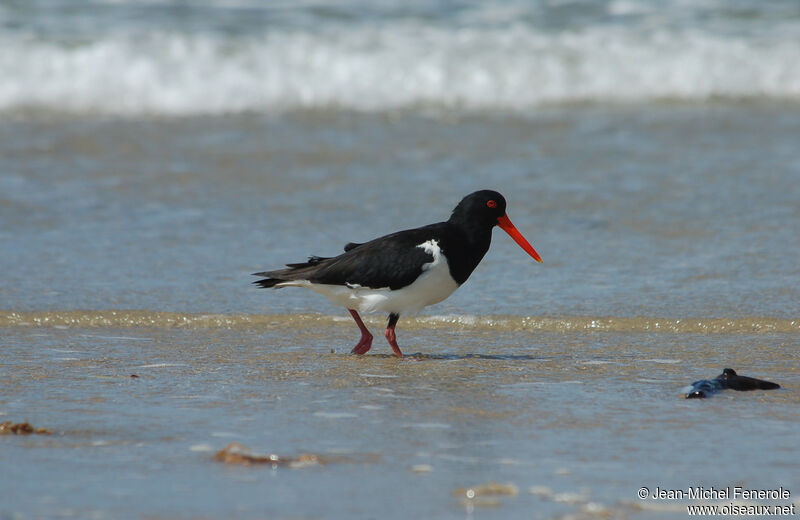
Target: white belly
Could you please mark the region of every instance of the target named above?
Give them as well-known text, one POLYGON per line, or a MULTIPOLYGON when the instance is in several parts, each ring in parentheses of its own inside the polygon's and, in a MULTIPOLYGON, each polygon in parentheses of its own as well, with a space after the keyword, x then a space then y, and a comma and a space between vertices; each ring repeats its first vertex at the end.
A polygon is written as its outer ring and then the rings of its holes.
POLYGON ((404 315, 417 312, 426 306, 441 302, 453 293, 459 286, 450 275, 447 259, 442 255, 437 242, 432 240, 416 246, 422 248, 433 255, 433 261, 423 265, 421 274, 412 284, 397 290, 386 288, 367 288, 356 284, 338 285, 314 284, 306 280, 280 283, 275 287, 294 286, 307 287, 325 296, 333 303, 362 313, 377 312, 393 313, 404 315))

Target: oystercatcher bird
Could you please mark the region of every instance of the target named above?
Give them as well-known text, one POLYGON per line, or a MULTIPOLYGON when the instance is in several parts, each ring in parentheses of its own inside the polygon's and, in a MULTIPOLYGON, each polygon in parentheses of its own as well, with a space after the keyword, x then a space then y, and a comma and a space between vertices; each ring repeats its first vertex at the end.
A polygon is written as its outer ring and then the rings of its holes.
POLYGON ((253 273, 265 278, 252 282, 264 288, 305 287, 322 294, 332 302, 347 307, 363 335, 351 352, 360 355, 370 350, 373 338, 358 313, 375 312, 389 312, 385 336, 397 357, 403 356, 396 340, 395 327, 400 316, 444 300, 465 282, 489 249, 494 225, 506 231, 535 261, 542 262, 540 256, 512 223, 506 213, 506 199, 497 191, 481 190, 464 197, 455 208, 447 221, 393 233, 364 243, 347 243, 343 254, 333 257, 310 256, 307 262, 290 264, 284 269, 253 273))

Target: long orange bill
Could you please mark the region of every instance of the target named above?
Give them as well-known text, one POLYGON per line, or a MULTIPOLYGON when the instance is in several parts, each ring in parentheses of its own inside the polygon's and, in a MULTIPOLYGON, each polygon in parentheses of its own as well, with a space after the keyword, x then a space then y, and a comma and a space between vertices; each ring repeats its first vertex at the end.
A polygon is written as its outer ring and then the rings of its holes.
POLYGON ((532 246, 516 228, 506 214, 497 219, 498 226, 510 235, 517 243, 521 247, 538 262, 542 263, 542 259, 532 246))

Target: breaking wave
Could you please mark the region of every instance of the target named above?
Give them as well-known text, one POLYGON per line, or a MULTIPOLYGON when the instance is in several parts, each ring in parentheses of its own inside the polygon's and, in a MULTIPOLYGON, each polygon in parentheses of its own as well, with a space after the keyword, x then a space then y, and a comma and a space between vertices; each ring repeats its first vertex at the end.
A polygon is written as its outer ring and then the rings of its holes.
POLYGON ((251 112, 277 112, 302 109, 343 109, 369 112, 424 107, 467 110, 522 111, 545 105, 584 103, 630 103, 674 100, 696 102, 719 99, 800 100, 800 44, 796 38, 759 38, 710 33, 692 29, 634 30, 620 26, 593 26, 551 33, 531 26, 464 28, 396 22, 378 27, 360 26, 344 29, 272 31, 261 34, 230 35, 165 31, 145 37, 113 33, 71 43, 7 35, 0 39, 0 111, 30 110, 121 115, 193 115, 251 112))

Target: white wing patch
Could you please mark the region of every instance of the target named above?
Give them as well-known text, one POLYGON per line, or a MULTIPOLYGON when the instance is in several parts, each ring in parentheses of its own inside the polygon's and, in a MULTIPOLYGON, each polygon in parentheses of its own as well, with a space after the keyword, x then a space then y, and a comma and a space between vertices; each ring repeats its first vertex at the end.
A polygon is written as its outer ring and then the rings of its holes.
POLYGON ((433 261, 429 263, 423 264, 422 269, 423 272, 427 271, 442 261, 443 257, 442 253, 437 240, 432 239, 423 243, 416 246, 416 247, 421 248, 427 253, 433 255, 433 261))

